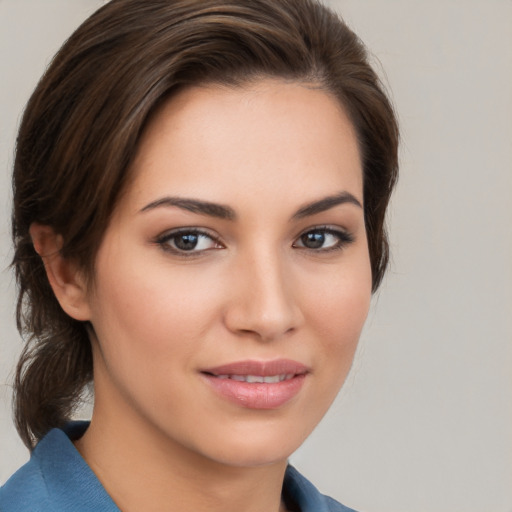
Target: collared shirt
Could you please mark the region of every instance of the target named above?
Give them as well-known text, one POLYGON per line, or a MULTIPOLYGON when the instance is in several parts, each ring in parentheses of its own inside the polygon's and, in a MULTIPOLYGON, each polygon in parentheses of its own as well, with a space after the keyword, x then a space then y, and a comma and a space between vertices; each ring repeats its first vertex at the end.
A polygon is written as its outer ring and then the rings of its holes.
MULTIPOLYGON (((92 511, 111 512, 121 512, 88 465, 73 445, 72 440, 80 437, 88 426, 88 422, 72 422, 65 430, 53 429, 40 441, 32 453, 30 461, 17 471, 0 489, 0 512, 88 512, 92 511)), ((283 498, 298 512, 355 512, 332 499, 323 495, 291 465, 287 467, 283 487, 283 498)))

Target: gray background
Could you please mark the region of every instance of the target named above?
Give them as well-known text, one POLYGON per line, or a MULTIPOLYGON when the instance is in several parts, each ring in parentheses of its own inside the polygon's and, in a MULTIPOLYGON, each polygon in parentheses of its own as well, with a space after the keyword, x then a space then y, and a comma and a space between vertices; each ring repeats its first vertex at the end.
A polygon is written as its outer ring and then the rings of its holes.
MULTIPOLYGON (((392 204, 390 222, 393 257, 391 269, 374 304, 351 375, 329 415, 291 460, 324 491, 363 512, 512 512, 512 250, 512 0, 331 0, 330 4, 338 10, 372 50, 377 67, 391 91, 402 125, 401 180, 392 204)), ((103 2, 98 0, 0 0, 0 327, 0 484, 28 457, 13 428, 10 412, 12 370, 21 344, 14 326, 14 287, 9 265, 10 170, 17 123, 25 102, 53 53, 77 25, 103 2)))

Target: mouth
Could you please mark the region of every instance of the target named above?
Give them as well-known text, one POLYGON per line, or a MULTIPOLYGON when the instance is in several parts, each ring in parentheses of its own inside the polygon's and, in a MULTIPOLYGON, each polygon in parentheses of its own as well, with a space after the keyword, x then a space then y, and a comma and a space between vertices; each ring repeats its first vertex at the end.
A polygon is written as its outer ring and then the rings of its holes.
POLYGON ((295 361, 285 359, 264 362, 256 361, 244 361, 232 363, 201 371, 202 376, 215 392, 222 398, 241 407, 253 409, 277 409, 290 401, 299 393, 310 370, 304 365, 295 361))
POLYGON ((256 383, 262 383, 271 384, 281 382, 292 379, 296 374, 281 374, 279 375, 268 376, 256 375, 211 375, 214 377, 221 379, 229 379, 234 380, 239 382, 256 383))

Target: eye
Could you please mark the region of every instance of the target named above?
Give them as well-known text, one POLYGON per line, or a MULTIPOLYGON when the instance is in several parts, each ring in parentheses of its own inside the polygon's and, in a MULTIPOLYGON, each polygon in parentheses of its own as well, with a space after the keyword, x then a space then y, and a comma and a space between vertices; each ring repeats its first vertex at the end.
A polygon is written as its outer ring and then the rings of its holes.
POLYGON ((200 230, 191 228, 185 228, 168 232, 159 237, 156 241, 162 248, 163 250, 181 254, 190 253, 198 253, 212 249, 223 248, 222 244, 210 234, 200 230))
POLYGON ((323 251, 325 252, 343 248, 354 240, 353 236, 346 231, 325 227, 319 227, 307 231, 300 235, 299 237, 293 245, 295 247, 318 251, 323 251))

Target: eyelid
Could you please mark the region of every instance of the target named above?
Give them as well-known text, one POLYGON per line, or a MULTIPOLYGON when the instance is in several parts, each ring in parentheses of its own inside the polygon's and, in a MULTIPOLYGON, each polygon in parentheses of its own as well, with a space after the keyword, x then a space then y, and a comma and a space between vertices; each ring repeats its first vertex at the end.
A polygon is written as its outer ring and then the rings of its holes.
POLYGON ((156 236, 152 242, 160 246, 163 251, 179 256, 186 257, 197 257, 206 252, 215 249, 225 248, 219 236, 207 229, 196 227, 180 227, 178 228, 170 229, 156 236), (208 237, 219 247, 214 247, 206 249, 186 251, 173 247, 168 243, 171 239, 182 234, 189 234, 208 237))
POLYGON ((324 253, 344 249, 348 245, 355 241, 354 235, 349 231, 347 229, 336 226, 328 225, 321 225, 317 226, 312 226, 302 231, 295 240, 292 245, 293 247, 316 253, 324 253), (338 243, 331 247, 321 248, 309 248, 303 245, 295 245, 303 236, 312 232, 322 232, 326 234, 330 234, 338 237, 338 243))
MULTIPOLYGON (((198 257, 205 253, 215 249, 227 248, 220 237, 215 233, 206 228, 192 227, 180 227, 165 231, 154 238, 153 243, 157 244, 164 251, 182 257, 198 257), (196 250, 186 250, 177 248, 168 243, 171 239, 181 234, 189 234, 208 237, 216 245, 214 247, 196 250)), ((343 249, 348 245, 355 241, 354 235, 346 229, 338 226, 326 225, 318 225, 309 227, 301 231, 292 244, 292 247, 298 249, 314 253, 326 253, 343 249), (331 246, 322 248, 311 248, 299 243, 301 238, 305 235, 313 232, 336 236, 339 241, 331 246)))

